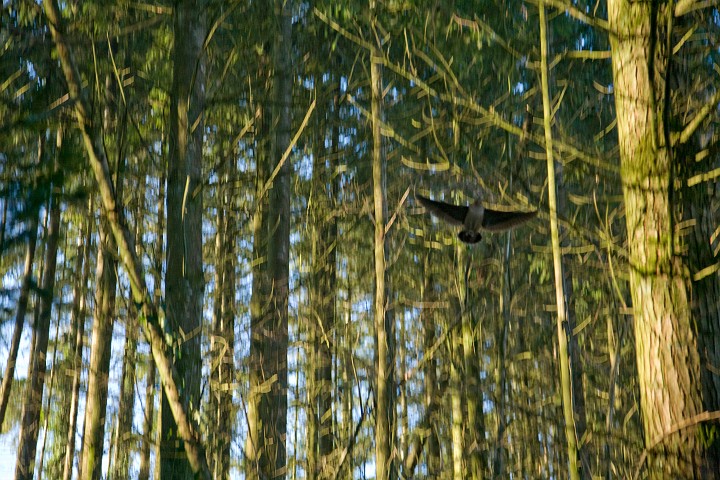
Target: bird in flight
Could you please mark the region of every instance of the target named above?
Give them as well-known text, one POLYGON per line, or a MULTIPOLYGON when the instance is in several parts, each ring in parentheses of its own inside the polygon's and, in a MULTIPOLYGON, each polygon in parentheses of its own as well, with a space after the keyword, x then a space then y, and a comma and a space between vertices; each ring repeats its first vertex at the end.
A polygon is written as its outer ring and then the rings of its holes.
POLYGON ((537 211, 522 212, 518 211, 500 211, 484 208, 479 199, 469 206, 456 205, 429 199, 420 195, 416 195, 416 199, 433 215, 453 225, 459 225, 463 227, 457 237, 463 242, 470 244, 478 243, 482 239, 481 231, 498 232, 506 231, 531 219, 537 215, 537 211))

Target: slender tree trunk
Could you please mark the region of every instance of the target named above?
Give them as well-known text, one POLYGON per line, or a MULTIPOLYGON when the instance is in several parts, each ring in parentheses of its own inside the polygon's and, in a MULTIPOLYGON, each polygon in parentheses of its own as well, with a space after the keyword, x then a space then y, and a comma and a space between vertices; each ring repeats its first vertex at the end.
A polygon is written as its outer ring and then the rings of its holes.
MULTIPOLYGON (((109 373, 117 280, 117 245, 106 217, 101 215, 99 234, 96 276, 95 308, 93 321, 86 407, 80 470, 86 479, 100 479, 104 450, 105 425, 107 405, 109 373)), ((104 130, 110 132, 115 126, 115 114, 112 95, 113 87, 113 79, 108 75, 104 84, 107 97, 103 117, 104 130)), ((122 202, 122 168, 125 160, 118 160, 115 187, 118 202, 122 202)))
MULTIPOLYGON (((457 332, 456 328, 450 333, 451 339, 451 345, 449 354, 450 362, 450 403, 451 423, 451 440, 452 480, 464 480, 466 471, 465 464, 464 447, 464 436, 465 418, 463 406, 463 394, 461 369, 460 366, 463 360, 461 347, 462 343, 461 335, 457 332)), ((456 314, 461 315, 459 305, 456 314)))
POLYGON ((465 390, 464 394, 467 411, 467 427, 464 440, 466 448, 467 466, 468 470, 467 477, 473 480, 479 480, 483 478, 483 471, 485 462, 483 451, 485 432, 485 428, 482 408, 483 396, 479 383, 480 378, 479 359, 477 344, 478 332, 469 309, 468 298, 468 283, 469 265, 464 258, 468 254, 465 246, 458 246, 462 251, 457 251, 460 256, 458 263, 458 301, 460 306, 463 355, 463 366, 465 390))
MULTIPOLYGON (((333 451, 332 398, 333 387, 332 376, 332 351, 330 346, 334 344, 335 312, 336 254, 335 246, 337 233, 334 217, 335 183, 333 176, 337 148, 336 127, 333 127, 332 148, 325 151, 325 155, 314 156, 313 180, 312 239, 312 270, 310 301, 311 306, 309 331, 312 348, 309 383, 312 387, 309 392, 311 409, 309 413, 308 434, 308 471, 318 478, 326 478, 333 472, 328 463, 328 456, 333 451)), ((318 127, 321 134, 315 144, 320 152, 324 143, 324 127, 318 127)), ((333 109, 338 107, 333 103, 333 109)))
POLYGON ((211 462, 216 480, 228 478, 229 473, 234 409, 232 402, 232 386, 234 375, 234 336, 235 314, 234 306, 235 290, 235 268, 233 260, 236 256, 234 241, 236 229, 232 207, 231 187, 236 181, 234 161, 221 166, 221 182, 218 188, 218 197, 220 201, 218 208, 216 242, 216 284, 213 335, 211 340, 212 364, 211 401, 214 425, 211 435, 214 439, 213 444, 213 458, 211 462))
POLYGON ((155 445, 153 434, 153 428, 154 408, 156 388, 156 371, 154 363, 150 361, 147 366, 145 401, 145 406, 143 424, 143 434, 141 440, 138 480, 148 480, 150 477, 150 454, 151 446, 155 445))
POLYGON ((32 283, 33 264, 35 255, 38 225, 38 211, 30 213, 27 232, 27 245, 22 282, 15 319, 13 334, 10 344, 10 348, 4 374, 0 388, 0 426, 3 425, 14 377, 17 357, 29 298, 30 290, 32 283))
POLYGON ((507 436, 506 431, 507 426, 506 407, 506 400, 508 396, 507 387, 508 368, 506 360, 511 317, 510 306, 512 302, 513 292, 510 273, 510 240, 509 235, 506 241, 503 262, 503 286, 499 301, 502 320, 502 326, 499 340, 497 344, 497 365, 495 378, 498 392, 496 396, 497 409, 497 430, 495 452, 493 462, 493 477, 498 478, 503 478, 507 476, 506 467, 507 448, 505 440, 507 436))
MULTIPOLYGON (((260 463, 263 452, 265 439, 260 417, 260 408, 261 386, 264 382, 263 372, 265 368, 263 354, 263 346, 266 336, 267 325, 266 310, 267 297, 270 293, 266 259, 267 249, 267 199, 261 195, 269 164, 268 148, 260 141, 254 146, 257 153, 256 164, 256 190, 255 209, 253 217, 253 238, 252 291, 250 304, 251 326, 249 369, 249 382, 250 390, 247 403, 248 433, 245 444, 246 466, 245 474, 254 480, 260 477, 260 463)), ((269 119, 265 109, 261 107, 256 118, 259 126, 256 138, 263 139, 269 132, 269 119)))
POLYGON ((70 97, 73 101, 77 123, 89 158, 89 162, 97 182, 104 210, 109 219, 113 234, 118 243, 120 258, 125 266, 132 293, 132 299, 141 313, 139 318, 144 334, 150 345, 155 362, 177 426, 177 431, 184 444, 187 457, 194 473, 205 479, 210 478, 203 446, 196 428, 190 420, 187 410, 181 399, 179 388, 181 378, 171 359, 171 349, 165 341, 165 335, 161 326, 157 307, 149 296, 147 285, 143 276, 143 267, 132 247, 131 235, 125 223, 122 209, 118 208, 107 159, 103 150, 89 114, 89 103, 82 90, 80 76, 64 35, 59 9, 54 0, 44 0, 43 4, 48 23, 68 87, 70 97))
MULTIPOLYGON (((386 180, 386 161, 383 145, 381 127, 383 115, 382 110, 383 93, 381 68, 382 58, 377 57, 378 52, 372 51, 371 56, 371 113, 373 146, 372 160, 374 210, 374 257, 375 279, 374 310, 375 332, 375 365, 377 382, 375 396, 375 440, 377 479, 384 480, 395 478, 395 468, 392 450, 394 435, 394 405, 393 401, 394 383, 393 367, 394 361, 394 342, 391 315, 387 308, 388 297, 387 272, 387 238, 385 230, 387 219, 386 180)), ((374 22, 374 1, 371 0, 371 22, 374 22)))
MULTIPOLYGON (((125 339, 120 388, 120 394, 114 438, 112 442, 114 446, 109 478, 115 480, 128 478, 130 458, 136 444, 132 436, 133 414, 135 402, 135 394, 137 355, 138 327, 135 322, 127 322, 125 326, 125 339)), ((145 186, 142 182, 134 194, 137 205, 135 213, 135 245, 136 255, 140 256, 142 252, 141 242, 143 233, 141 229, 144 222, 140 220, 144 214, 142 205, 145 194, 145 186)))
POLYGON ((114 240, 109 231, 106 220, 102 219, 99 234, 96 279, 95 308, 92 333, 86 406, 80 470, 85 478, 100 479, 104 445, 105 422, 108 388, 108 380, 112 338, 113 316, 115 312, 116 266, 114 259, 116 250, 114 240))
MULTIPOLYGON (((52 402, 55 388, 56 374, 60 368, 57 361, 57 355, 60 324, 60 319, 61 315, 58 315, 54 338, 57 340, 53 346, 53 351, 51 363, 52 367, 50 373, 45 407, 42 410, 48 413, 44 415, 44 420, 42 428, 43 432, 42 442, 38 455, 37 476, 38 480, 42 480, 45 468, 45 452, 47 444, 49 426, 51 414, 50 406, 52 402)), ((56 462, 52 462, 48 470, 50 475, 57 476, 57 473, 52 471, 57 468, 56 462)), ((64 277, 60 285, 65 285, 64 277)), ((65 256, 67 252, 65 251, 61 253, 65 256)), ((67 269, 63 268, 63 278, 64 273, 67 269)), ((68 242, 64 242, 66 247, 68 242)))
POLYGON ((692 418, 702 410, 702 388, 697 338, 694 332, 688 293, 689 278, 675 247, 674 200, 674 171, 667 114, 670 100, 665 79, 669 72, 672 45, 668 46, 671 30, 672 4, 632 2, 625 0, 610 0, 608 4, 608 16, 611 32, 612 61, 623 189, 625 203, 629 253, 630 287, 633 303, 636 352, 642 421, 648 457, 647 465, 650 478, 694 478, 702 445, 692 429, 677 429, 684 421, 692 418))
MULTIPOLYGON (((49 338, 49 331, 55 280, 61 211, 58 194, 52 193, 49 213, 49 223, 46 246, 46 256, 41 286, 42 290, 39 307, 39 311, 32 337, 26 389, 23 401, 15 474, 16 480, 31 480, 34 476, 35 459, 40 421, 40 413, 44 389, 46 368, 46 357, 49 338)), ((58 135, 58 143, 61 144, 61 135, 58 135)), ((55 185, 59 191, 61 185, 55 185)), ((63 148, 58 144, 58 150, 63 148)))
MULTIPOLYGON (((353 293, 352 283, 348 280, 347 291, 347 301, 345 302, 344 317, 344 328, 342 337, 342 383, 343 387, 342 394, 342 411, 343 425, 342 434, 343 444, 347 445, 351 443, 354 432, 352 422, 352 413, 355 406, 354 398, 355 378, 353 372, 353 363, 352 355, 355 339, 352 319, 353 293)), ((353 467, 344 467, 344 474, 340 478, 347 480, 353 479, 353 467)), ((351 276, 351 272, 348 272, 348 279, 353 278, 351 276)))
MULTIPOLYGON (((148 480, 150 473, 150 453, 151 447, 157 447, 157 435, 153 435, 156 386, 156 366, 149 358, 145 383, 146 388, 145 395, 145 404, 140 455, 139 480, 148 480)), ((161 285, 161 281, 164 262, 163 253, 164 247, 165 191, 166 177, 165 172, 166 164, 161 171, 158 181, 157 206, 157 219, 155 234, 155 255, 153 269, 153 279, 154 285, 161 285)), ((156 288, 155 295, 159 299, 161 292, 156 288)), ((156 464, 155 472, 160 472, 156 464)))
POLYGON ((573 480, 579 480, 580 476, 578 464, 578 450, 573 411, 572 388, 571 383, 568 344, 567 318, 567 303, 563 286, 562 256, 560 248, 557 214, 557 191, 551 126, 552 118, 549 90, 548 43, 547 23, 544 2, 539 3, 540 19, 541 65, 541 74, 544 120, 545 140, 548 176, 548 195, 551 225, 550 224, 556 296, 558 351, 560 374, 560 385, 567 446, 569 477, 573 480))
MULTIPOLYGON (((167 265, 165 281, 167 323, 175 334, 179 352, 174 361, 182 379, 182 401, 193 419, 200 408, 201 353, 200 348, 204 286, 202 262, 202 151, 204 130, 205 72, 205 55, 203 49, 206 33, 205 7, 203 2, 192 0, 182 0, 175 5, 174 15, 173 80, 171 95, 167 193, 167 265)), ((185 479, 192 477, 192 467, 184 452, 183 442, 179 435, 167 397, 163 394, 162 403, 160 468, 162 479, 185 479)))
MULTIPOLYGON (((73 304, 71 312, 71 323, 73 346, 71 358, 72 366, 72 379, 71 394, 68 412, 68 424, 63 471, 63 480, 71 480, 73 464, 75 457, 75 441, 77 426, 77 421, 82 373, 82 360, 83 340, 85 332, 85 319, 86 311, 85 298, 90 268, 89 254, 92 237, 91 221, 86 218, 82 237, 78 241, 78 267, 78 271, 82 271, 80 279, 75 285, 73 293, 73 304)), ((90 199, 88 211, 93 211, 94 202, 90 199)))
MULTIPOLYGON (((437 307, 435 303, 438 299, 435 293, 435 279, 432 267, 432 250, 428 250, 425 255, 423 271, 425 275, 423 289, 421 294, 423 299, 423 309, 421 313, 422 318, 424 351, 426 354, 432 350, 436 341, 436 332, 435 311, 437 307)), ((438 395, 437 361, 434 356, 424 363, 424 403, 426 411, 437 411, 439 405, 442 400, 438 395)), ((436 414, 429 418, 432 431, 428 433, 427 448, 427 460, 428 474, 432 477, 438 477, 442 469, 440 443, 438 437, 438 433, 435 427, 440 419, 440 415, 436 414)))

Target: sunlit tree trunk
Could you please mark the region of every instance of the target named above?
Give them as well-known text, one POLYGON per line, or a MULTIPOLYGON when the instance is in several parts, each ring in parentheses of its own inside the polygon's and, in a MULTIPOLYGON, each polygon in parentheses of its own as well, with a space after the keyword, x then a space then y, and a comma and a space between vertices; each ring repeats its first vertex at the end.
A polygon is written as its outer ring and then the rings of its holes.
MULTIPOLYGON (((462 354, 462 339, 456 328, 450 334, 451 342, 451 346, 449 354, 450 364, 449 368, 450 372, 450 400, 451 428, 451 438, 452 480, 463 480, 465 477, 464 435, 465 419, 463 405, 463 395, 461 367, 463 359, 462 354)), ((459 306, 455 312, 458 316, 460 315, 459 306)))
MULTIPOLYGON (((29 480, 34 478, 35 457, 39 431, 41 407, 45 381, 47 348, 48 348, 50 321, 54 291, 61 210, 58 192, 53 192, 50 199, 49 224, 47 235, 44 268, 42 279, 39 312, 32 336, 29 360, 26 390, 24 394, 18 443, 15 477, 18 480, 29 480)), ((60 155, 62 136, 58 134, 58 150, 55 155, 60 155)), ((59 192, 62 185, 54 185, 59 192)))
MULTIPOLYGON (((372 51, 370 61, 371 85, 372 157, 373 190, 374 206, 374 258, 375 280, 374 305, 375 339, 375 365, 377 382, 375 396, 375 442, 377 479, 384 480, 395 478, 395 469, 392 451, 394 435, 394 404, 393 400, 394 384, 393 364, 394 360, 394 345, 392 317, 387 308, 388 297, 387 274, 387 264, 388 248, 385 227, 388 217, 386 182, 386 161, 383 145, 381 126, 383 117, 382 110, 383 96, 381 58, 375 57, 380 53, 372 51)), ((374 1, 371 0, 371 17, 374 22, 374 1)))
MULTIPOLYGON (((104 442, 112 336, 115 311, 115 302, 117 279, 117 246, 107 218, 102 216, 100 222, 96 274, 95 307, 93 321, 88 381, 81 460, 79 468, 85 479, 100 479, 104 447, 104 442)), ((105 82, 106 102, 103 114, 103 124, 105 132, 109 132, 116 127, 112 95, 114 80, 108 75, 105 82)), ((125 160, 118 160, 115 181, 115 189, 118 201, 122 203, 122 168, 125 160)))
POLYGON ((671 53, 668 40, 671 28, 672 4, 632 2, 625 0, 610 0, 608 4, 608 16, 611 32, 612 61, 623 191, 625 203, 629 255, 630 289, 632 294, 640 402, 645 444, 649 448, 647 465, 650 478, 691 478, 696 474, 695 466, 702 448, 695 432, 686 428, 671 434, 682 422, 696 416, 702 409, 700 363, 688 295, 688 273, 676 250, 673 210, 674 171, 667 114, 668 104, 666 77, 671 53))
POLYGON ((564 290, 564 284, 557 214, 557 191, 551 127, 552 123, 552 118, 549 89, 548 42, 547 23, 544 4, 541 0, 539 7, 540 14, 541 70, 541 76, 544 117, 545 142, 548 176, 548 195, 550 215, 550 225, 557 313, 556 324, 558 343, 558 354, 560 374, 560 384, 568 459, 569 478, 573 480, 579 480, 580 476, 578 464, 578 451, 573 406, 568 344, 568 335, 573 333, 567 331, 567 303, 564 290))
POLYGON ((116 266, 114 261, 116 248, 112 236, 108 230, 107 221, 102 219, 99 235, 96 276, 95 309, 93 317, 92 337, 90 341, 91 349, 88 371, 88 386, 85 415, 82 451, 80 469, 85 478, 100 479, 104 445, 105 417, 107 401, 108 377, 111 349, 113 318, 115 312, 116 266))
POLYGON ((496 405, 497 429, 495 449, 493 461, 493 476, 501 478, 507 476, 506 469, 506 458, 508 454, 508 447, 505 441, 507 437, 506 429, 507 425, 506 406, 508 369, 506 356, 511 318, 510 306, 512 301, 512 288, 510 272, 510 237, 506 241, 503 258, 503 285, 499 300, 499 307, 502 319, 502 326, 499 337, 496 339, 497 353, 495 380, 497 392, 496 397, 496 405))

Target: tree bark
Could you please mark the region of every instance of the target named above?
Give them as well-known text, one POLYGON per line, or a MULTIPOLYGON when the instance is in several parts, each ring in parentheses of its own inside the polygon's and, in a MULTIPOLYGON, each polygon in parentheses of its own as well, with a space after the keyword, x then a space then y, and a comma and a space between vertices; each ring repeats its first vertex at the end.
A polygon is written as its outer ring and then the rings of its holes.
POLYGON ((611 34, 612 61, 623 189, 625 203, 629 250, 630 286, 632 298, 641 412, 646 447, 649 451, 647 468, 651 478, 693 478, 701 446, 694 432, 683 428, 673 434, 665 434, 702 411, 701 383, 697 339, 693 331, 688 292, 688 274, 675 249, 673 209, 673 162, 666 114, 669 100, 665 81, 671 53, 667 45, 672 15, 669 4, 661 4, 611 0, 607 6, 611 34))

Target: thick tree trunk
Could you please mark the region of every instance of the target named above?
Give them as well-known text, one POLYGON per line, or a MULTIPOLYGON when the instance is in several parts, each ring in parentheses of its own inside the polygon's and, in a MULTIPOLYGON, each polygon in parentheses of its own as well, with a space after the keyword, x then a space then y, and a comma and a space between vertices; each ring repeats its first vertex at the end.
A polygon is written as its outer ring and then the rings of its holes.
POLYGON ((51 196, 51 203, 49 211, 49 224, 46 245, 46 256, 41 287, 42 291, 39 307, 39 313, 32 337, 26 389, 23 401, 15 474, 16 480, 31 480, 34 476, 35 458, 39 431, 41 407, 45 382, 46 364, 46 357, 49 338, 49 331, 55 280, 61 211, 59 201, 59 196, 54 192, 51 196))
POLYGON ((271 374, 277 376, 277 381, 272 383, 269 395, 262 396, 261 417, 266 429, 266 438, 274 439, 272 445, 266 445, 270 461, 270 466, 275 478, 284 478, 287 462, 285 438, 287 430, 287 404, 288 372, 287 368, 288 328, 290 202, 290 185, 291 163, 281 157, 290 144, 291 134, 293 73, 291 68, 292 50, 292 6, 284 0, 275 0, 274 6, 280 29, 275 39, 274 56, 275 67, 274 90, 275 106, 273 115, 276 131, 274 136, 271 157, 275 167, 282 163, 269 194, 268 269, 272 286, 272 295, 270 299, 270 315, 271 333, 264 346, 271 374))
MULTIPOLYGON (((286 471, 287 392, 288 306, 289 282, 290 180, 290 161, 281 157, 290 144, 292 86, 293 78, 291 66, 292 50, 292 28, 291 5, 281 0, 275 0, 274 5, 279 31, 275 38, 273 54, 274 65, 273 118, 274 131, 269 157, 276 175, 268 192, 269 200, 267 205, 262 197, 257 198, 256 214, 254 220, 254 258, 267 258, 267 264, 257 266, 253 273, 253 293, 251 301, 250 394, 248 405, 249 432, 246 447, 248 463, 247 475, 251 478, 265 477, 284 478, 286 471)), ((263 194, 267 171, 262 159, 258 159, 258 195, 263 194)), ((271 129, 265 123, 264 128, 267 133, 271 129)))
POLYGON ((701 449, 700 441, 692 430, 680 429, 677 433, 667 434, 702 410, 700 363, 688 296, 688 274, 675 250, 673 208, 673 168, 665 115, 667 104, 665 77, 671 52, 667 48, 667 4, 660 4, 612 0, 607 4, 611 32, 612 61, 620 154, 629 248, 630 285, 635 319, 634 323, 642 418, 646 446, 649 450, 648 468, 651 478, 692 478, 701 449))
MULTIPOLYGON (((167 264, 165 282, 167 326, 174 332, 179 353, 175 358, 175 365, 182 379, 182 400, 192 419, 200 409, 200 398, 202 361, 200 348, 204 286, 202 262, 202 150, 204 130, 205 72, 205 55, 203 49, 207 29, 204 3, 193 0, 185 0, 177 3, 174 12, 173 82, 171 93, 167 194, 167 264)), ((163 394, 162 403, 160 468, 162 479, 185 479, 192 477, 192 468, 184 452, 183 440, 178 433, 167 396, 163 394)))

